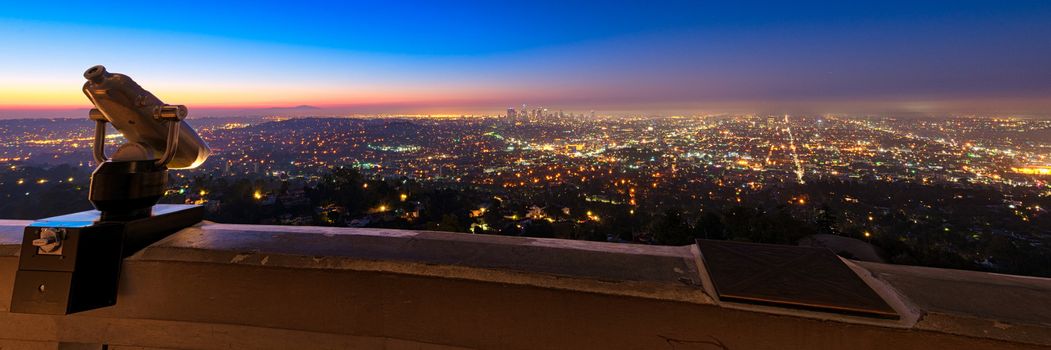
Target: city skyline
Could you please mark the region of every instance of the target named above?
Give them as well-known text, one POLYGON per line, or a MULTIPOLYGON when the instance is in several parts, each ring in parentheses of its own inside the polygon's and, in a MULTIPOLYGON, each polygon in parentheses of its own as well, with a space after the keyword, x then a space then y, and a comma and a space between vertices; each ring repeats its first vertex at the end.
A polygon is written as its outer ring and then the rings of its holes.
POLYGON ((501 114, 506 107, 526 103, 580 111, 695 113, 904 113, 921 115, 978 114, 1046 115, 1051 109, 1051 68, 1043 62, 1051 52, 1050 4, 1030 0, 997 4, 973 1, 954 2, 951 6, 905 2, 838 3, 820 1, 794 4, 716 4, 672 2, 653 7, 621 2, 600 8, 582 3, 335 4, 315 3, 290 9, 274 4, 183 5, 165 10, 172 21, 158 21, 132 6, 17 4, 0 11, 0 44, 6 51, 0 62, 10 68, 0 89, 0 118, 73 117, 91 105, 78 90, 85 68, 104 63, 113 71, 130 74, 168 102, 191 105, 195 116, 258 114, 269 109, 310 104, 312 114, 501 114))
MULTIPOLYGON (((690 244, 696 237, 797 245, 806 237, 837 237, 884 250, 868 256, 874 261, 1050 276, 1047 262, 1051 200, 1051 120, 1011 118, 916 118, 819 116, 611 117, 567 112, 528 106, 505 110, 505 115, 481 118, 323 118, 237 117, 197 119, 192 124, 213 151, 208 162, 196 168, 171 173, 164 202, 205 206, 207 220, 226 223, 339 226, 451 231, 482 234, 674 245, 690 244)), ((82 119, 0 120, 0 200, 0 213, 9 218, 34 218, 91 208, 87 201, 68 201, 90 188, 92 124, 82 119)), ((112 148, 124 141, 117 132, 105 137, 112 148)))

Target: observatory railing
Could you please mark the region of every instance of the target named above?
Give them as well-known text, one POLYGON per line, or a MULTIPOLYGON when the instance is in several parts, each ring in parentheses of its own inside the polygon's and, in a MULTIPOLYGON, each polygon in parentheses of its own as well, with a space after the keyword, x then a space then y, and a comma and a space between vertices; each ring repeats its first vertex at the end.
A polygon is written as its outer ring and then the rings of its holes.
POLYGON ((67 315, 20 314, 8 311, 22 231, 29 221, 0 221, 0 349, 202 349, 257 348, 280 349, 593 349, 928 349, 1044 348, 1051 345, 1051 280, 975 272, 823 259, 818 252, 756 246, 708 244, 669 247, 399 230, 214 224, 207 222, 182 230, 123 260, 118 300, 114 306, 67 315), (734 260, 742 257, 791 258, 793 262, 778 269, 758 268, 776 273, 756 281, 723 272, 748 270, 756 260, 734 260), (860 289, 849 289, 846 282, 809 278, 841 272, 860 289), (782 291, 781 295, 748 299, 762 292, 782 291), (839 298, 859 307, 833 307, 839 298), (808 295, 829 304, 802 303, 808 295))

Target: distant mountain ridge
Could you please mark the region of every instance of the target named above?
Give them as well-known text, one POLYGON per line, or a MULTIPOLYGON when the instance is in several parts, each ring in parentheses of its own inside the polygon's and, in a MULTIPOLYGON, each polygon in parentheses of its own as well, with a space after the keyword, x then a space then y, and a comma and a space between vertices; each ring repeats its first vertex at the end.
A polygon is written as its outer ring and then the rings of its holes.
POLYGON ((263 108, 266 110, 321 110, 322 108, 316 106, 308 105, 296 105, 298 106, 288 107, 275 107, 263 108))

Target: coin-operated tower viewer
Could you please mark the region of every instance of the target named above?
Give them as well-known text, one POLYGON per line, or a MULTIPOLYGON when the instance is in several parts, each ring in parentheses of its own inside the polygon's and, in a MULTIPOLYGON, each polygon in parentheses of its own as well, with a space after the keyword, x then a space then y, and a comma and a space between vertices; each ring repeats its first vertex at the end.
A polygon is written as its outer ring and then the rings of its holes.
POLYGON ((88 116, 95 123, 93 157, 98 166, 92 174, 88 198, 96 210, 43 219, 34 222, 25 228, 10 310, 16 313, 67 314, 114 305, 116 301, 122 259, 178 230, 201 222, 204 212, 202 207, 193 205, 156 205, 165 193, 169 169, 190 169, 201 165, 211 153, 208 146, 184 120, 187 115, 186 106, 166 104, 125 75, 107 72, 105 67, 98 65, 86 70, 83 92, 94 105, 88 116), (112 124, 127 141, 108 157, 104 149, 107 124, 112 124))

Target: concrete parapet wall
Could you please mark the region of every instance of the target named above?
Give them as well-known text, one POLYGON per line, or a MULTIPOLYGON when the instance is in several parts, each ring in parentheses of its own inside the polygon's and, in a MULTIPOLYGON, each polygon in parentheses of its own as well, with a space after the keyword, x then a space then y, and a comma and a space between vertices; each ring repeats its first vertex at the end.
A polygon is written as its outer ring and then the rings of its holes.
POLYGON ((1037 348, 1051 347, 1051 281, 1045 279, 868 263, 846 262, 902 316, 898 321, 720 301, 711 287, 694 246, 668 247, 393 230, 205 224, 181 231, 125 260, 117 306, 65 316, 26 315, 8 312, 22 226, 29 222, 0 220, 0 349, 98 348, 103 343, 110 349, 227 349, 231 348, 298 349, 871 349, 950 348, 954 349, 1037 348))

